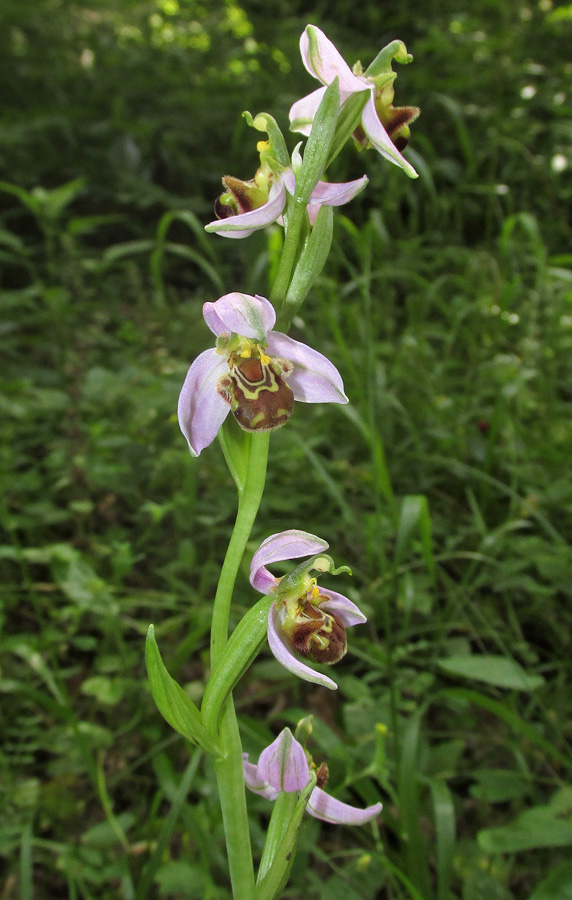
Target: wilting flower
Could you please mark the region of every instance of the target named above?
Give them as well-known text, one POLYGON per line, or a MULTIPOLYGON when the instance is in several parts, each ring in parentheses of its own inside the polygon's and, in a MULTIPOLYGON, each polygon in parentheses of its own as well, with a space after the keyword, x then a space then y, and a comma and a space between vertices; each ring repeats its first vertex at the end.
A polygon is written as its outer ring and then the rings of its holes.
POLYGON ((311 770, 316 771, 317 783, 311 793, 306 809, 314 817, 333 824, 346 824, 361 825, 373 819, 381 812, 382 804, 377 803, 364 809, 357 808, 333 798, 322 789, 327 780, 327 766, 323 763, 317 770, 314 763, 309 761, 305 750, 286 727, 271 745, 262 751, 257 765, 248 762, 248 754, 243 754, 243 767, 246 786, 252 791, 270 800, 275 800, 281 792, 300 792, 309 784, 311 770))
MULTIPOLYGON (((417 177, 415 170, 400 152, 407 145, 409 137, 409 124, 415 120, 420 113, 417 107, 393 107, 395 73, 391 69, 391 59, 395 58, 400 62, 408 62, 411 58, 402 42, 395 42, 387 48, 390 52, 385 55, 383 50, 364 74, 360 62, 351 70, 333 44, 319 28, 308 24, 301 37, 300 46, 303 63, 309 73, 325 85, 330 84, 337 75, 339 80, 340 104, 344 103, 352 94, 368 91, 370 95, 362 112, 361 125, 354 134, 354 138, 359 146, 367 147, 372 146, 390 161, 398 165, 411 177, 417 177)), ((315 115, 325 91, 324 86, 294 103, 290 111, 291 130, 308 135, 315 115)))
MULTIPOLYGON (((215 213, 218 219, 205 226, 205 231, 217 233, 229 238, 243 238, 275 222, 281 222, 288 195, 294 196, 296 181, 295 174, 291 167, 275 173, 264 159, 262 149, 261 154, 261 165, 253 179, 247 182, 226 175, 222 180, 226 190, 215 203, 215 213)), ((310 224, 313 225, 321 205, 339 206, 348 202, 356 196, 367 184, 368 179, 365 175, 361 178, 347 183, 331 183, 319 181, 312 194, 307 208, 310 224)), ((259 142, 258 149, 263 145, 267 147, 267 142, 259 142)))
POLYGON ((197 455, 213 441, 230 410, 242 429, 249 431, 271 430, 282 426, 291 415, 295 400, 311 403, 323 402, 348 403, 340 374, 334 365, 318 351, 279 332, 271 331, 277 316, 268 299, 232 291, 214 302, 206 302, 202 308, 205 322, 217 338, 216 347, 200 354, 189 369, 179 397, 178 412, 180 427, 188 442, 192 454, 197 455))
POLYGON ((278 661, 287 669, 301 678, 332 689, 337 689, 336 683, 326 675, 317 672, 297 658, 294 651, 305 657, 311 655, 319 662, 332 664, 338 662, 347 651, 346 628, 367 621, 365 617, 354 603, 341 594, 317 586, 316 578, 310 575, 311 571, 337 574, 341 571, 349 571, 346 566, 335 570, 331 557, 324 554, 329 545, 320 538, 300 530, 288 530, 271 536, 262 542, 252 559, 250 571, 250 583, 261 593, 277 597, 269 611, 268 626, 268 638, 270 649, 278 661), (279 561, 295 559, 306 556, 313 557, 280 579, 268 572, 266 565, 279 561))

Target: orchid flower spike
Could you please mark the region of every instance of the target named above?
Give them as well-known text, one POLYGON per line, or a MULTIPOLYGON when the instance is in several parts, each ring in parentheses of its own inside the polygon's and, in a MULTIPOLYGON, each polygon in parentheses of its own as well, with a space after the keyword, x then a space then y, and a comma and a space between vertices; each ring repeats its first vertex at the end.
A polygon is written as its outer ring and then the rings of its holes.
POLYGON ((256 765, 248 761, 248 754, 243 753, 243 767, 246 786, 253 792, 273 801, 277 798, 280 792, 299 792, 309 784, 311 771, 316 771, 317 783, 311 793, 306 809, 309 814, 316 818, 332 824, 361 825, 375 818, 381 812, 382 804, 377 803, 364 809, 357 808, 342 802, 329 795, 322 789, 328 778, 327 764, 322 764, 317 768, 302 746, 286 727, 271 745, 263 750, 256 765))
MULTIPOLYGON (((399 166, 412 178, 418 177, 416 171, 401 153, 409 141, 409 125, 418 117, 420 110, 416 107, 393 107, 395 73, 391 70, 391 61, 394 57, 400 63, 409 63, 412 58, 401 41, 396 41, 384 48, 364 73, 359 62, 351 70, 334 45, 319 28, 309 24, 301 36, 300 46, 303 63, 308 72, 324 85, 329 85, 337 75, 339 81, 341 105, 353 94, 368 91, 370 95, 364 107, 360 125, 354 134, 354 139, 359 148, 373 147, 390 161, 399 166)), ((308 135, 315 115, 325 91, 322 87, 293 104, 290 110, 291 130, 308 135)))
POLYGON ((271 651, 279 662, 292 673, 303 679, 335 690, 338 686, 332 679, 306 665, 295 655, 295 651, 305 657, 312 655, 318 662, 332 664, 338 662, 347 651, 346 628, 365 622, 366 618, 355 604, 343 595, 317 586, 316 578, 310 572, 338 574, 343 571, 350 572, 347 567, 334 568, 333 559, 324 553, 328 548, 328 543, 316 536, 299 530, 288 530, 271 536, 263 542, 253 556, 250 569, 250 582, 255 589, 266 595, 275 595, 276 599, 270 608, 268 620, 268 640, 271 651), (281 578, 274 577, 265 566, 274 562, 296 559, 310 555, 310 560, 297 566, 293 571, 281 578))
POLYGON ((206 323, 217 339, 215 348, 206 350, 197 357, 189 369, 180 394, 178 406, 179 424, 194 457, 213 441, 230 411, 243 429, 250 432, 272 430, 285 424, 292 412, 295 400, 309 403, 330 402, 344 404, 348 402, 338 370, 328 359, 314 349, 279 332, 271 331, 277 317, 273 307, 264 297, 233 292, 203 306, 203 315, 206 323))
MULTIPOLYGON (((215 201, 215 213, 218 219, 206 225, 205 230, 230 238, 241 239, 275 222, 282 224, 282 214, 286 206, 288 195, 295 196, 296 176, 292 167, 284 168, 275 165, 274 171, 266 157, 269 142, 260 141, 257 146, 260 153, 261 165, 251 180, 246 182, 230 176, 223 177, 222 181, 226 191, 215 201)), ((310 225, 314 224, 321 205, 340 206, 352 200, 367 184, 368 179, 365 175, 361 178, 347 183, 331 183, 319 181, 312 194, 307 208, 310 225)), ((300 156, 298 146, 293 153, 293 167, 300 156)))

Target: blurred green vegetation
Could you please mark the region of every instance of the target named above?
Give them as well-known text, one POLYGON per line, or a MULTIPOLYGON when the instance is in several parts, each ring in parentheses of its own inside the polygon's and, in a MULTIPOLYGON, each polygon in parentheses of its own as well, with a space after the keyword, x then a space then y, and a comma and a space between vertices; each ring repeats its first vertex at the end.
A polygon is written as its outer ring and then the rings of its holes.
MULTIPOLYGON (((0 713, 1 896, 8 899, 229 898, 223 840, 212 770, 163 723, 151 701, 143 666, 144 634, 153 621, 170 671, 198 700, 208 673, 209 610, 235 507, 234 489, 217 445, 191 461, 173 413, 186 368, 209 341, 200 306, 232 288, 265 295, 280 241, 279 229, 236 242, 205 235, 222 174, 251 177, 257 164, 254 136, 239 114, 267 110, 286 128, 289 104, 315 87, 299 59, 298 38, 308 20, 322 27, 350 62, 371 60, 381 45, 399 36, 415 56, 413 65, 398 70, 396 102, 422 106, 407 153, 422 177, 415 183, 375 155, 346 150, 331 172, 335 180, 369 174, 370 187, 337 217, 333 252, 295 332, 337 362, 352 403, 344 409, 297 407, 292 423, 272 436, 269 483, 251 544, 282 528, 300 527, 327 538, 337 563, 350 563, 355 577, 342 587, 370 616, 335 673, 341 689, 334 695, 295 681, 264 653, 236 694, 246 749, 254 756, 282 726, 314 711, 314 758, 329 760, 331 790, 349 802, 386 804, 381 828, 343 829, 305 821, 288 896, 294 900, 566 900, 572 891, 571 708, 571 439, 572 262, 570 216, 572 184, 571 5, 550 3, 441 0, 366 4, 277 2, 1 0, 0 69, 4 100, 0 116, 0 295, 3 366, 0 713)), ((254 845, 260 852, 269 804, 252 795, 254 845)), ((237 584, 236 617, 254 600, 246 576, 237 584)))

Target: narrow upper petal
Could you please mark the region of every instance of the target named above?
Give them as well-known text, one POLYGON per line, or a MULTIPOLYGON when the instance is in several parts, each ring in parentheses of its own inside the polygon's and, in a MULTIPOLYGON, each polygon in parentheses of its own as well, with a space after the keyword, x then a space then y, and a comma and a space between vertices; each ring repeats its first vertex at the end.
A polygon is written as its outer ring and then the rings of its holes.
POLYGON ((394 145, 378 116, 375 106, 373 95, 364 108, 362 115, 362 126, 367 136, 373 145, 383 156, 403 169, 409 177, 417 178, 418 174, 413 167, 402 155, 394 145))
POLYGON ((232 292, 225 295, 214 302, 206 302, 203 307, 203 314, 206 324, 215 335, 219 336, 225 333, 233 333, 255 340, 264 341, 268 332, 274 325, 276 318, 276 314, 272 305, 266 298, 257 295, 253 296, 238 292, 232 292))
POLYGON ((289 729, 285 728, 275 740, 261 752, 257 767, 257 773, 261 782, 267 783, 274 789, 284 792, 292 792, 304 790, 310 779, 309 764, 303 747, 294 737, 289 729))
POLYGON ((318 212, 321 205, 340 206, 352 200, 358 193, 362 191, 368 182, 368 178, 365 174, 362 178, 346 183, 330 183, 319 181, 311 196, 308 208, 308 212, 310 224, 314 224, 318 212))
POLYGON ((339 80, 340 92, 351 93, 368 89, 368 85, 363 82, 352 71, 334 45, 318 27, 309 24, 302 34, 300 41, 300 48, 303 62, 308 72, 325 85, 329 85, 336 76, 339 80))
POLYGON ((244 238, 256 231, 276 222, 281 215, 286 201, 286 195, 285 186, 282 179, 271 185, 268 200, 263 206, 248 212, 213 221, 204 227, 206 231, 220 234, 230 238, 244 238))
POLYGON ((192 454, 196 456, 214 440, 229 411, 230 407, 217 392, 216 385, 218 378, 228 370, 227 361, 212 348, 200 354, 195 360, 188 371, 178 400, 178 416, 180 427, 187 440, 192 454))
POLYGON ((333 690, 337 689, 336 683, 327 676, 317 672, 299 660, 286 642, 280 627, 279 614, 274 604, 269 611, 268 628, 268 640, 270 648, 274 656, 286 669, 304 680, 318 684, 333 690))
POLYGON ((289 360, 294 364, 294 368, 288 379, 288 384, 292 389, 296 400, 311 403, 324 402, 347 403, 348 399, 344 392, 343 381, 336 367, 324 356, 314 349, 279 332, 271 331, 267 337, 269 354, 273 356, 282 357, 289 360))
POLYGON ((316 536, 300 530, 291 529, 270 536, 262 542, 252 558, 250 569, 250 582, 255 589, 265 594, 269 594, 274 586, 278 584, 279 580, 264 567, 274 562, 295 559, 306 556, 313 556, 327 550, 329 546, 327 542, 316 536))
POLYGON ((367 618, 356 605, 345 596, 331 590, 320 588, 320 597, 325 596, 329 599, 319 603, 320 609, 333 613, 336 617, 346 628, 365 623, 367 618))
POLYGON ((258 767, 248 761, 248 754, 243 753, 243 771, 246 786, 253 792, 260 795, 269 800, 275 800, 280 792, 269 785, 269 784, 261 779, 258 772, 258 767))
POLYGON ((307 810, 314 817, 333 824, 340 824, 361 825, 375 818, 382 811, 382 803, 377 803, 364 809, 357 808, 342 802, 332 797, 316 786, 312 792, 308 803, 307 810))
POLYGON ((317 202, 321 204, 338 206, 350 201, 354 197, 365 187, 368 182, 368 177, 365 175, 359 179, 345 183, 332 183, 321 181, 318 182, 312 194, 310 202, 317 202))
POLYGON ((291 106, 289 114, 291 130, 309 136, 315 115, 325 92, 325 87, 322 87, 297 101, 291 106))

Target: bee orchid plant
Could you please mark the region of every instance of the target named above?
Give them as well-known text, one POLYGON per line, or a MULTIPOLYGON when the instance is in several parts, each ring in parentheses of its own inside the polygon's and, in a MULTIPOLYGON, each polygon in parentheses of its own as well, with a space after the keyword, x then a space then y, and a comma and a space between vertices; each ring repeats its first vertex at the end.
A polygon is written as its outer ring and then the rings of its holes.
POLYGON ((296 524, 263 540, 249 563, 253 605, 229 635, 229 620, 234 586, 263 494, 271 432, 288 425, 297 402, 347 404, 341 372, 317 349, 287 335, 291 322, 326 263, 331 242, 334 208, 350 201, 367 186, 367 176, 341 185, 327 181, 327 167, 351 137, 359 148, 372 147, 412 178, 417 175, 402 153, 418 110, 413 107, 394 107, 393 59, 403 64, 412 60, 400 40, 387 45, 364 72, 358 62, 352 71, 323 32, 309 24, 301 37, 302 62, 323 87, 293 104, 290 114, 293 129, 308 138, 290 153, 278 124, 268 113, 244 114, 248 125, 267 136, 257 144, 261 162, 252 180, 223 176, 224 191, 215 204, 216 219, 205 230, 225 237, 242 238, 277 222, 285 229, 282 250, 268 298, 235 290, 203 305, 203 319, 215 338, 215 346, 205 349, 191 364, 180 393, 178 411, 180 427, 193 457, 199 456, 218 437, 238 492, 238 511, 214 598, 211 631, 211 671, 200 710, 171 676, 160 655, 153 626, 149 627, 145 658, 153 696, 160 711, 172 727, 212 756, 218 785, 234 900, 276 900, 284 889, 294 857, 297 835, 304 811, 329 823, 356 825, 374 821, 382 809, 379 801, 365 808, 353 806, 324 791, 328 766, 316 766, 305 746, 312 728, 303 719, 294 737, 286 727, 252 764, 243 752, 232 693, 243 674, 265 645, 290 674, 317 688, 337 689, 337 684, 324 670, 342 662, 348 648, 347 629, 367 621, 355 602, 318 583, 318 579, 351 573, 347 566, 336 567, 324 539, 298 529, 296 524), (250 839, 245 788, 275 802, 264 849, 255 875, 250 839), (296 560, 286 574, 273 574, 268 567, 296 560))

